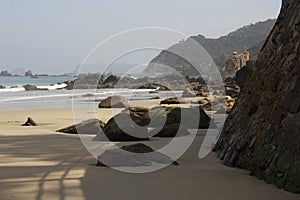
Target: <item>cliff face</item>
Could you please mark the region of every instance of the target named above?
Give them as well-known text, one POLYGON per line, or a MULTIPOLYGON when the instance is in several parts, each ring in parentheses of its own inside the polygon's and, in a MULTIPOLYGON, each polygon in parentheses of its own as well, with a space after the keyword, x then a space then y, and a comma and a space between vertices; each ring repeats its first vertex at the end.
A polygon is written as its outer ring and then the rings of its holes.
POLYGON ((225 165, 236 166, 250 170, 253 175, 263 178, 266 182, 274 184, 291 192, 300 193, 300 0, 283 0, 282 10, 278 19, 261 52, 248 80, 242 90, 238 100, 227 120, 219 141, 215 148, 219 157, 224 160, 225 165))
MULTIPOLYGON (((256 59, 257 52, 260 50, 272 28, 274 27, 275 20, 271 19, 266 21, 253 24, 243 27, 225 36, 215 39, 207 38, 201 35, 195 36, 190 37, 196 41, 203 46, 213 59, 218 67, 223 68, 227 59, 231 56, 234 51, 241 52, 245 50, 249 49, 250 55, 254 55, 249 59, 256 59)), ((170 52, 166 51, 162 51, 158 56, 153 59, 145 70, 146 73, 148 73, 160 71, 160 66, 156 67, 152 64, 162 64, 173 68, 185 76, 192 75, 199 75, 197 71, 193 67, 193 66, 184 59, 170 52)), ((180 42, 182 43, 174 44, 180 47, 184 45, 185 41, 180 42)))

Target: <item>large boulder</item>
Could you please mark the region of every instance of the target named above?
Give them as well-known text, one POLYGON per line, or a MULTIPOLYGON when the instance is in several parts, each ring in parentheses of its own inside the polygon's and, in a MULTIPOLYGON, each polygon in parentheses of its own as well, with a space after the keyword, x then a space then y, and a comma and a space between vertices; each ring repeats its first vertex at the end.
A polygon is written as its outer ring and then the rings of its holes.
POLYGON ((169 138, 183 136, 188 135, 190 134, 187 129, 187 128, 182 125, 178 123, 176 124, 171 124, 163 126, 164 127, 160 130, 154 129, 154 130, 150 132, 150 135, 154 137, 165 137, 169 138))
POLYGON ((128 108, 129 106, 129 104, 125 97, 119 96, 113 96, 109 97, 103 100, 99 103, 98 108, 128 108))
POLYGON ((109 120, 103 129, 104 133, 109 140, 112 141, 139 141, 148 140, 149 136, 147 126, 150 122, 149 114, 149 110, 145 108, 135 107, 124 110, 109 120))
POLYGON ((275 26, 266 42, 248 79, 245 84, 231 113, 226 120, 225 125, 220 138, 215 148, 218 156, 223 160, 226 165, 248 169, 254 175, 290 192, 300 193, 300 97, 300 47, 299 43, 300 39, 300 0, 283 0, 282 9, 275 26))
POLYGON ((96 119, 90 119, 74 125, 72 125, 67 127, 56 131, 57 132, 72 134, 87 134, 96 135, 101 133, 102 131, 102 129, 105 125, 105 123, 100 120, 96 119))
POLYGON ((1 85, 0 84, 0 89, 5 89, 5 86, 1 85))
POLYGON ((114 149, 105 151, 102 155, 98 156, 98 159, 97 166, 123 167, 128 166, 132 167, 143 166, 150 166, 153 162, 156 163, 160 163, 165 164, 172 163, 175 165, 179 165, 175 160, 175 162, 168 156, 159 152, 155 151, 150 147, 144 144, 140 143, 137 144, 129 145, 114 149))
MULTIPOLYGON (((176 126, 179 128, 178 124, 181 124, 181 128, 188 129, 206 129, 210 127, 211 118, 207 115, 205 111, 200 107, 183 108, 177 107, 154 107, 149 111, 151 119, 151 125, 155 127, 156 125, 160 127, 163 121, 165 121, 165 125, 164 123, 165 128, 168 128, 168 126, 172 125, 172 129, 173 131, 176 126)), ((214 123, 212 122, 211 126, 214 126, 214 123)))

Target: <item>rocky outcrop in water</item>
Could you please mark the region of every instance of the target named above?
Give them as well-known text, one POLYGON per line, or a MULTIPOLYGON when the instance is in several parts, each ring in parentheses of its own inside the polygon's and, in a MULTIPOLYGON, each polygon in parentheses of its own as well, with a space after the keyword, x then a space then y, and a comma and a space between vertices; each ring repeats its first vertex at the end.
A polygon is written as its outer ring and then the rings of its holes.
POLYGON ((31 91, 38 90, 37 86, 28 84, 27 85, 23 85, 23 86, 26 92, 27 91, 31 91))
POLYGON ((34 76, 31 71, 30 69, 29 71, 25 72, 25 76, 28 77, 33 77, 34 76))
POLYGON ((275 26, 261 52, 256 63, 251 72, 249 77, 242 90, 237 102, 227 120, 220 139, 215 148, 219 157, 224 160, 225 165, 240 167, 247 169, 254 175, 265 180, 267 183, 271 183, 290 192, 300 193, 300 82, 300 1, 296 0, 283 0, 281 12, 275 26))
POLYGON ((1 71, 0 74, 0 76, 12 76, 12 74, 7 71, 1 71))

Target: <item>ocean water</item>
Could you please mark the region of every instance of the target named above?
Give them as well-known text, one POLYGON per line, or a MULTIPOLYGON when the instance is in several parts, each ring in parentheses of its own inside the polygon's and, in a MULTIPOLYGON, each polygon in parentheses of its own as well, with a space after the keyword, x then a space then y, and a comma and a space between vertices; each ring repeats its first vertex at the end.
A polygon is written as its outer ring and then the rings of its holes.
POLYGON ((38 79, 34 79, 27 77, 0 77, 0 84, 7 87, 4 89, 0 89, 0 110, 24 109, 43 108, 72 108, 74 104, 77 107, 83 107, 97 106, 100 101, 105 98, 114 95, 120 95, 126 97, 129 101, 134 100, 149 99, 158 96, 161 98, 165 98, 177 96, 181 96, 182 91, 173 92, 165 91, 161 91, 158 93, 150 93, 151 89, 141 89, 137 90, 133 89, 83 89, 69 90, 63 89, 57 90, 60 88, 65 87, 65 84, 57 84, 74 78, 70 76, 54 76, 52 77, 39 77, 38 79), (50 90, 25 91, 22 85, 26 84, 30 84, 38 86, 38 88, 46 88, 50 90), (17 86, 13 88, 9 88, 12 86, 17 86))
POLYGON ((41 76, 37 78, 33 78, 20 76, 0 76, 0 85, 3 85, 9 88, 13 86, 16 87, 22 87, 23 85, 30 84, 38 86, 49 86, 52 84, 61 83, 68 80, 72 80, 75 78, 72 76, 41 76))

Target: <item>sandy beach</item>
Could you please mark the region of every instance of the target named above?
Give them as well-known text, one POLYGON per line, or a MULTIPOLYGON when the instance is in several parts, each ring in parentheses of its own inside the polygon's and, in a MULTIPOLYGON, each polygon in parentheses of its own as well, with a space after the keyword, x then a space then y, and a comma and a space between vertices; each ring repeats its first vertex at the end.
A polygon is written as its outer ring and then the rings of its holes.
MULTIPOLYGON (((178 160, 180 166, 171 166, 156 172, 145 174, 127 174, 104 167, 95 167, 96 161, 85 149, 77 135, 67 135, 54 132, 58 129, 73 124, 73 114, 71 109, 32 109, 30 110, 14 110, 0 111, 0 146, 1 152, 0 167, 1 171, 0 178, 0 199, 29 199, 42 200, 49 199, 53 200, 96 199, 116 200, 123 199, 188 199, 197 199, 252 200, 267 199, 278 200, 287 199, 292 200, 300 199, 299 196, 281 190, 272 185, 268 185, 262 181, 248 175, 247 171, 224 166, 212 153, 204 159, 200 160, 198 156, 199 147, 198 143, 203 139, 203 134, 199 134, 190 149, 178 160), (22 127, 21 125, 28 116, 33 117, 40 126, 34 127, 22 127)), ((110 111, 105 109, 99 109, 96 114, 101 120, 106 121, 110 118, 110 111)), ((156 104, 157 100, 150 101, 139 101, 132 104, 136 105, 150 106, 156 104)))

